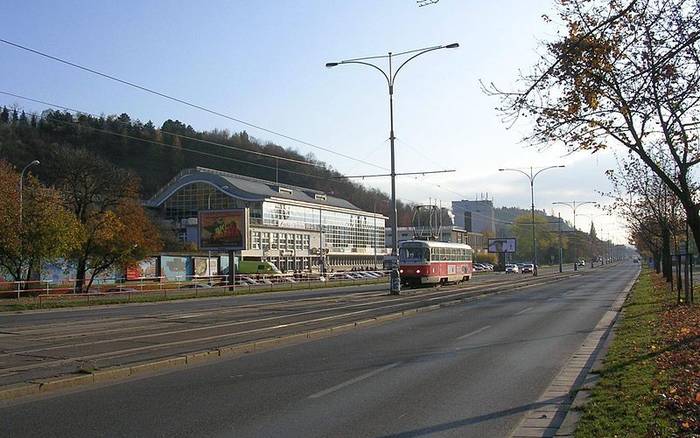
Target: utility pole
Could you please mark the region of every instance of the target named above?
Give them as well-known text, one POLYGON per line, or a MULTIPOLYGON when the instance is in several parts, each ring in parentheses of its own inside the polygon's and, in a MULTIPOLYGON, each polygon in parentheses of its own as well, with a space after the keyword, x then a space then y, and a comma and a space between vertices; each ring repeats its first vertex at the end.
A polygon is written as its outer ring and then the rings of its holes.
POLYGON ((390 146, 390 153, 391 199, 392 203, 391 207, 392 249, 392 256, 396 259, 391 271, 390 293, 395 295, 400 293, 400 276, 398 262, 398 226, 395 179, 397 174, 395 170, 395 147, 394 118, 393 99, 395 79, 400 70, 409 62, 415 58, 426 53, 442 49, 450 49, 459 47, 459 43, 452 43, 446 45, 436 46, 396 53, 388 52, 388 55, 351 59, 335 62, 330 62, 325 64, 328 68, 346 64, 355 64, 367 66, 379 71, 387 81, 389 98, 390 133, 389 132, 390 146), (393 56, 410 55, 408 59, 401 64, 394 71, 392 62, 393 56), (368 61, 383 58, 388 59, 388 73, 382 68, 368 61))
POLYGON ((529 179, 531 192, 531 209, 532 233, 533 255, 532 263, 533 265, 533 276, 537 276, 538 272, 537 257, 537 247, 535 227, 536 227, 534 209, 534 180, 539 174, 549 169, 566 167, 564 165, 555 165, 542 168, 535 173, 533 173, 534 167, 529 167, 529 173, 520 169, 510 168, 500 168, 499 171, 511 171, 518 172, 524 175, 529 179))
POLYGON ((562 273, 563 271, 563 254, 562 233, 562 221, 560 212, 558 216, 559 218, 558 224, 559 242, 559 272, 562 273))
POLYGON ((576 225, 576 209, 582 206, 591 204, 595 204, 595 201, 577 201, 575 200, 571 202, 553 202, 553 204, 558 205, 563 205, 568 207, 573 210, 573 217, 574 239, 572 242, 573 246, 574 264, 574 271, 578 270, 577 242, 576 243, 577 238, 576 234, 577 230, 576 225))

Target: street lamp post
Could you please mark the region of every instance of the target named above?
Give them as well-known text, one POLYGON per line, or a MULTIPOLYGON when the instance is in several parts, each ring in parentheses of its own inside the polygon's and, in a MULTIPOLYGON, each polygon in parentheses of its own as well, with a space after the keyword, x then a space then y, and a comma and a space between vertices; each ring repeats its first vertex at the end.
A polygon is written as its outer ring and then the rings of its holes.
POLYGON ((547 170, 555 168, 562 168, 566 165, 555 165, 542 168, 533 174, 534 168, 532 167, 529 168, 529 173, 520 169, 510 168, 500 168, 499 171, 511 171, 518 172, 524 175, 529 179, 531 192, 531 218, 533 253, 533 276, 537 276, 538 267, 537 264, 537 250, 535 228, 534 199, 534 180, 539 174, 547 170))
MULTIPOLYGON (((573 210, 573 219, 574 237, 575 239, 577 229, 576 226, 576 210, 580 207, 586 205, 595 204, 595 201, 577 201, 575 200, 571 202, 560 202, 562 201, 553 202, 554 205, 563 205, 568 207, 573 210)), ((574 271, 578 270, 577 246, 574 243, 574 271)))
MULTIPOLYGON (((591 263, 590 267, 593 268, 595 255, 593 254, 596 252, 594 246, 593 236, 589 234, 590 246, 591 259, 591 263)), ((606 214, 597 214, 595 215, 583 214, 580 213, 575 215, 587 217, 591 222, 591 228, 595 227, 594 226, 594 219, 598 217, 605 216, 609 216, 606 214)))
POLYGON ((393 101, 394 85, 396 77, 399 72, 408 62, 421 55, 435 50, 460 47, 458 43, 454 43, 446 45, 436 46, 408 51, 395 54, 390 52, 386 55, 351 59, 335 62, 325 63, 326 67, 333 67, 345 64, 355 64, 364 65, 373 68, 378 71, 383 75, 387 82, 389 97, 390 132, 391 166, 390 172, 391 180, 391 216, 392 242, 392 255, 396 261, 391 273, 391 285, 390 289, 392 294, 398 294, 400 291, 400 279, 398 267, 398 249, 397 230, 398 226, 395 181, 396 174, 395 169, 395 142, 393 112, 393 101), (392 58, 397 56, 412 55, 405 61, 394 71, 392 63, 392 58), (388 59, 388 73, 384 69, 368 61, 374 59, 384 59, 388 59))
POLYGON ((30 167, 41 164, 38 160, 34 160, 27 164, 22 170, 20 175, 19 186, 19 224, 21 229, 23 221, 23 179, 26 172, 30 167))

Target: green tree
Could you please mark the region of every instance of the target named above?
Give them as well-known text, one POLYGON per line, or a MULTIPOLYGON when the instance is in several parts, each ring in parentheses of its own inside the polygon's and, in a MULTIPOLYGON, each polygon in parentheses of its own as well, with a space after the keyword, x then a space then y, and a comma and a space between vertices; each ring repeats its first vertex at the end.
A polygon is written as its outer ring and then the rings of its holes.
MULTIPOLYGON (((545 216, 535 215, 535 235, 537 243, 538 259, 539 262, 549 261, 551 256, 558 253, 558 237, 557 233, 552 231, 552 227, 545 216)), ((526 261, 533 260, 532 223, 531 214, 524 214, 517 217, 514 222, 512 228, 512 232, 517 241, 517 246, 516 257, 521 260, 526 261)))
POLYGON ((74 215, 64 207, 59 193, 55 190, 41 185, 38 180, 30 175, 25 177, 22 207, 20 214, 19 174, 15 169, 4 161, 0 161, 0 267, 16 281, 30 280, 42 263, 51 262, 66 258, 79 246, 81 238, 81 227, 74 215))

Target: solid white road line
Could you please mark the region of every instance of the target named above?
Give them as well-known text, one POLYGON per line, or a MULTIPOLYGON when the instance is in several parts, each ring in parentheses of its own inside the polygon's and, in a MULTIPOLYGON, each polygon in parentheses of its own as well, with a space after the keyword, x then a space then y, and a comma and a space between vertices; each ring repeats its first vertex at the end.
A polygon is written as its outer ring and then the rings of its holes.
POLYGON ((308 397, 309 398, 314 399, 319 398, 334 392, 348 386, 369 378, 382 372, 398 366, 401 362, 395 362, 397 363, 390 364, 347 381, 339 384, 327 389, 314 394, 308 397))
POLYGON ((479 333, 491 327, 492 326, 488 325, 468 333, 464 335, 457 338, 457 340, 461 340, 479 333))
POLYGON ((514 316, 520 315, 528 311, 533 309, 533 307, 528 307, 521 310, 514 314, 514 316))

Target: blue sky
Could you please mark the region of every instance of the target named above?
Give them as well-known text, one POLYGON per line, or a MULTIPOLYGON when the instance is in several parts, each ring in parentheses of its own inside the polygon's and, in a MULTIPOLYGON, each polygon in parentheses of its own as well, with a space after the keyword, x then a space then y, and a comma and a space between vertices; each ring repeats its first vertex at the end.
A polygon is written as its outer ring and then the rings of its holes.
MULTIPOLYGON (((602 172, 615 165, 611 152, 595 157, 582 153, 565 157, 565 148, 556 145, 541 153, 519 142, 528 125, 507 129, 493 109, 499 102, 480 91, 479 79, 506 87, 513 84, 519 69, 526 69, 537 60, 537 42, 557 34, 557 25, 543 23, 542 14, 554 15, 552 0, 501 1, 443 0, 434 5, 418 8, 413 0, 360 0, 290 1, 168 1, 125 1, 3 2, 0 6, 0 36, 155 89, 383 167, 389 167, 387 87, 377 72, 356 65, 325 69, 324 62, 457 42, 461 48, 430 53, 410 62, 397 78, 395 93, 395 120, 398 172, 453 168, 457 173, 397 180, 398 198, 422 203, 439 198, 445 206, 452 200, 488 192, 497 205, 529 206, 529 189, 523 175, 499 173, 497 168, 566 163, 567 168, 547 172, 536 180, 536 207, 552 210, 552 201, 601 199, 595 191, 609 189, 602 172)), ((168 118, 177 118, 199 129, 247 130, 254 137, 312 153, 348 174, 377 173, 377 169, 234 123, 0 44, 0 62, 4 67, 0 89, 96 113, 128 113, 133 117, 161 123, 168 118)), ((600 216, 595 224, 620 242, 624 240, 619 222, 600 216)), ((18 104, 35 110, 43 107, 0 95, 0 104, 18 104)), ((388 190, 390 182, 386 179, 362 182, 388 190)), ((569 210, 561 210, 562 217, 572 220, 569 210)))

